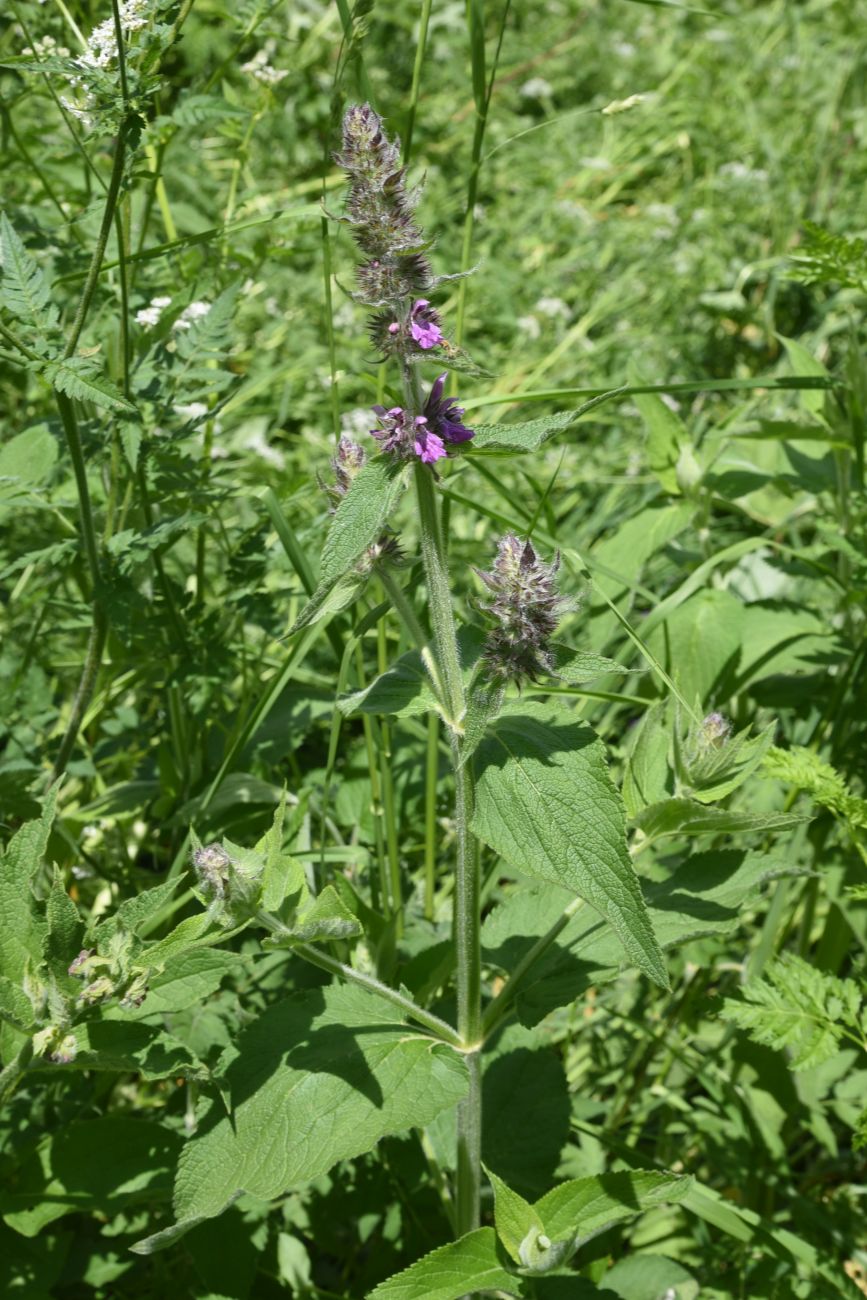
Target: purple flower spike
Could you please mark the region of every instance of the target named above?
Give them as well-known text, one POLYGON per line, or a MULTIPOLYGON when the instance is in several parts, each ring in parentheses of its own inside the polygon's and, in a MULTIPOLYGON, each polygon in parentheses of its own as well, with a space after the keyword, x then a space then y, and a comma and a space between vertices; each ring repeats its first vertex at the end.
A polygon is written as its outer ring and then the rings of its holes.
POLYGON ((451 397, 443 398, 443 390, 446 377, 445 371, 434 382, 424 408, 424 414, 431 429, 447 443, 456 444, 470 440, 474 435, 474 431, 460 423, 465 410, 457 405, 457 399, 451 397))
POLYGON ((439 318, 426 299, 418 299, 413 304, 410 315, 410 331, 413 339, 422 350, 428 350, 442 343, 443 337, 438 322, 439 318))

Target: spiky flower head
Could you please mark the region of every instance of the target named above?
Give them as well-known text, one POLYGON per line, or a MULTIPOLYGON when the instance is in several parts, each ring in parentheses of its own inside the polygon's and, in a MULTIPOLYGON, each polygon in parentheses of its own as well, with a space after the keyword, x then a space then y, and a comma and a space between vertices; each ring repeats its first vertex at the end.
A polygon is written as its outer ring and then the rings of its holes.
POLYGON ((216 842, 194 849, 192 856, 193 864, 199 880, 202 893, 209 902, 220 901, 224 899, 231 872, 231 862, 228 853, 216 842))
POLYGON ((483 656, 494 679, 503 682, 510 680, 520 683, 524 679, 535 680, 539 674, 551 674, 555 666, 549 642, 567 604, 556 589, 556 575, 560 561, 559 553, 551 564, 541 562, 529 540, 523 541, 510 532, 500 540, 495 561, 490 571, 475 570, 493 596, 491 602, 481 606, 494 625, 489 632, 484 645, 483 656))

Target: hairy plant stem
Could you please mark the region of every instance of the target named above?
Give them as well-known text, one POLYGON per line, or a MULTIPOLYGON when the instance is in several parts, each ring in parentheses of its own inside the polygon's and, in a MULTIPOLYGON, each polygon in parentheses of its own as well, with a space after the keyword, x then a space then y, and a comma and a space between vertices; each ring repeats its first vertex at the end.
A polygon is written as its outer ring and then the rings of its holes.
MULTIPOLYGON (((465 711, 465 696, 449 579, 445 544, 433 476, 428 466, 419 463, 413 468, 435 659, 446 705, 455 788, 456 869, 453 929, 457 977, 458 1031, 469 1069, 469 1092, 458 1108, 456 1199, 456 1225, 459 1236, 478 1228, 481 1173, 481 1060, 482 1038, 480 936, 480 868, 478 844, 470 828, 474 804, 474 785, 471 764, 461 762, 461 724, 465 711)), ((413 415, 421 411, 420 387, 416 371, 407 365, 404 372, 406 402, 413 415)))

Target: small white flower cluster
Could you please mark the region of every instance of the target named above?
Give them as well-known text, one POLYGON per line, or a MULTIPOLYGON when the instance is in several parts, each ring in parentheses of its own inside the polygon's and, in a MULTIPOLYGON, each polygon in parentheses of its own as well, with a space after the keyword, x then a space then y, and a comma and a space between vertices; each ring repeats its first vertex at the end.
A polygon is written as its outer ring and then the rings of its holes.
MULTIPOLYGON (((113 16, 99 24, 92 31, 85 51, 79 60, 84 66, 106 68, 116 59, 118 53, 114 20, 113 16)), ((120 22, 124 33, 130 33, 141 29, 147 25, 149 18, 149 0, 122 0, 119 9, 120 22)))
POLYGON ((549 98, 553 95, 553 86, 545 79, 541 77, 533 77, 522 85, 519 92, 523 97, 537 100, 549 98))
POLYGON ((550 318, 560 317, 566 319, 570 317, 570 310, 567 303, 563 299, 556 297, 541 297, 534 306, 536 311, 550 318))
POLYGON ((50 35, 46 35, 35 41, 33 47, 25 47, 20 51, 23 57, 35 57, 39 59, 51 57, 65 58, 71 56, 68 48, 58 45, 55 39, 50 35))
POLYGON ((159 296, 152 299, 148 306, 137 311, 135 318, 136 323, 147 329, 153 328, 158 324, 164 309, 170 305, 172 297, 164 296, 159 296))
POLYGON ((211 309, 211 304, 203 301, 194 301, 187 306, 172 326, 173 331, 184 331, 190 329, 193 323, 207 315, 211 309))
POLYGON ((260 49, 250 60, 241 65, 241 71, 249 75, 263 84, 270 86, 276 85, 288 75, 288 70, 283 70, 273 67, 269 61, 269 53, 264 49, 260 49))

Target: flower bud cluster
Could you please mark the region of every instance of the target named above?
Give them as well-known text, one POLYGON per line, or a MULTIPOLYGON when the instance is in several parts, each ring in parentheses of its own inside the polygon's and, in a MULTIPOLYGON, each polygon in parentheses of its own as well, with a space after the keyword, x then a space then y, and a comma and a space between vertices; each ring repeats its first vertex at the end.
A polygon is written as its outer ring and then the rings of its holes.
POLYGON ((500 539, 496 558, 490 572, 475 570, 493 596, 491 602, 480 606, 494 623, 485 641, 483 656, 494 679, 503 682, 511 680, 519 683, 524 679, 535 680, 539 674, 550 674, 556 669, 549 642, 567 603, 558 593, 555 580, 560 561, 558 554, 550 565, 541 562, 529 540, 525 541, 510 533, 500 539))
POLYGON ((229 927, 242 923, 255 914, 260 903, 264 862, 246 864, 232 857, 221 844, 212 843, 194 849, 192 856, 193 865, 198 877, 200 893, 214 918, 222 925, 229 927))
POLYGON ((130 966, 131 950, 131 937, 120 931, 114 936, 112 953, 107 956, 98 955, 94 949, 82 949, 68 967, 68 974, 74 978, 88 981, 76 999, 78 1006, 84 1008, 100 1005, 115 997, 119 999, 120 1006, 126 1009, 132 1009, 141 1005, 147 995, 149 970, 130 966))
POLYGON ((68 1032, 64 1026, 52 1024, 40 1030, 33 1035, 32 1042, 34 1054, 51 1061, 56 1064, 70 1064, 76 1059, 78 1045, 76 1037, 73 1033, 68 1032))

